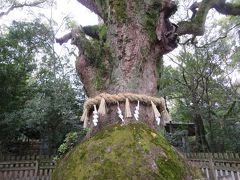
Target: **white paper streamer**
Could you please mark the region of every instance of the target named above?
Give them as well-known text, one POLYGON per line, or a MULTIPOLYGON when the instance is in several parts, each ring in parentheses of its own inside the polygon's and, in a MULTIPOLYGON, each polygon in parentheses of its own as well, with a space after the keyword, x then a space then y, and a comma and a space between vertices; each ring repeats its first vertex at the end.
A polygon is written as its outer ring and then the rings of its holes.
POLYGON ((118 103, 117 112, 117 113, 119 117, 122 121, 124 124, 124 120, 121 109, 120 108, 118 103))
POLYGON ((98 120, 98 116, 99 118, 97 110, 96 105, 94 105, 93 118, 93 122, 94 126, 97 126, 98 120))
POLYGON ((139 118, 139 111, 140 107, 139 104, 139 100, 138 103, 136 107, 135 106, 134 117, 138 122, 139 118))

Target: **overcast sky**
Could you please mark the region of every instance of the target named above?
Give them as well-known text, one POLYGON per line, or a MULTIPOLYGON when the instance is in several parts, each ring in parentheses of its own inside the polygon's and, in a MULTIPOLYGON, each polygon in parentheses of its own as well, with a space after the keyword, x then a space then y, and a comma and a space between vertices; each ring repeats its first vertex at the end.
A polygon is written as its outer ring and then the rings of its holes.
POLYGON ((51 8, 50 7, 46 8, 29 8, 17 9, 11 12, 6 16, 3 16, 0 20, 0 24, 9 24, 14 20, 26 20, 28 21, 33 19, 37 17, 40 12, 49 18, 53 17, 53 20, 57 22, 58 26, 60 26, 64 18, 67 16, 71 17, 71 19, 75 21, 79 24, 83 26, 96 24, 98 23, 98 19, 96 15, 75 0, 58 0, 51 10, 51 8))

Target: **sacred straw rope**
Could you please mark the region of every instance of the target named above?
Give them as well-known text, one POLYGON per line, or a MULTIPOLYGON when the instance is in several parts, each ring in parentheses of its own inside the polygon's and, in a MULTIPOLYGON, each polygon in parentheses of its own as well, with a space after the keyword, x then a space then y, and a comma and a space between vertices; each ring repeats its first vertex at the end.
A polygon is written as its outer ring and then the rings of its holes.
POLYGON ((162 97, 158 98, 145 95, 140 94, 126 93, 121 93, 112 95, 112 94, 103 93, 93 98, 89 98, 84 104, 84 109, 88 109, 88 110, 95 104, 100 104, 101 99, 104 98, 107 104, 108 103, 112 103, 123 102, 128 98, 130 102, 137 101, 143 102, 150 105, 151 105, 151 101, 155 104, 160 106, 161 108, 165 110, 166 109, 164 100, 162 97))
POLYGON ((111 103, 125 102, 127 98, 130 102, 137 101, 139 101, 146 104, 151 105, 153 101, 153 103, 157 106, 160 106, 161 111, 167 113, 164 99, 162 97, 158 98, 145 95, 141 94, 125 93, 121 93, 112 95, 112 94, 103 93, 93 98, 89 98, 84 104, 84 109, 83 114, 81 118, 81 121, 84 121, 84 127, 86 127, 88 119, 88 115, 89 111, 93 106, 94 105, 100 104, 102 98, 107 102, 105 103, 113 104, 111 103))

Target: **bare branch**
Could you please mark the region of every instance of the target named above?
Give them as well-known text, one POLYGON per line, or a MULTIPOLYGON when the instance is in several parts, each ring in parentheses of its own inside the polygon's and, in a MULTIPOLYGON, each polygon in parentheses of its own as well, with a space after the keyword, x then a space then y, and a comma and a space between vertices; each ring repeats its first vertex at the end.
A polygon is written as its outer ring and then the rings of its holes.
POLYGON ((15 9, 26 7, 39 7, 37 6, 46 2, 46 0, 39 0, 41 1, 37 1, 29 3, 25 2, 26 3, 17 3, 12 5, 8 10, 4 12, 0 12, 0 18, 7 15, 12 11, 15 9))
POLYGON ((187 80, 185 74, 185 70, 183 68, 182 75, 183 79, 188 89, 191 91, 192 89, 187 80))
POLYGON ((231 31, 240 25, 240 23, 237 24, 227 30, 226 31, 224 34, 225 35, 220 36, 217 38, 213 40, 212 41, 200 46, 199 46, 195 44, 195 47, 198 48, 206 48, 211 45, 218 42, 219 41, 226 38, 228 35, 230 31, 231 31))

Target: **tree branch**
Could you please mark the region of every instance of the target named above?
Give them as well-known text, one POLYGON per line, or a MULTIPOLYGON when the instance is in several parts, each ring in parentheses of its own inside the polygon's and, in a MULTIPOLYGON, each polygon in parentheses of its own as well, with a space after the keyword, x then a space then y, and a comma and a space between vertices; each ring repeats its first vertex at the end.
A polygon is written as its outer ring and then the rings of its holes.
POLYGON ((17 3, 12 5, 8 10, 4 12, 0 12, 0 18, 4 16, 9 14, 9 13, 15 9, 19 8, 28 7, 37 7, 37 6, 46 2, 46 0, 39 0, 41 1, 37 1, 30 3, 24 2, 26 3, 17 3))
POLYGON ((79 53, 78 57, 75 62, 76 64, 76 68, 81 81, 84 85, 84 87, 88 96, 93 96, 99 93, 101 91, 95 86, 94 82, 96 81, 98 74, 98 68, 93 61, 95 57, 93 54, 95 54, 94 50, 94 44, 91 43, 91 40, 87 39, 82 27, 78 27, 78 28, 73 29, 68 33, 62 37, 57 39, 56 40, 57 43, 62 44, 68 42, 71 38, 71 44, 72 44, 78 47, 79 53))
POLYGON ((56 42, 60 44, 61 45, 68 42, 71 38, 72 40, 72 32, 70 32, 66 34, 60 38, 56 38, 56 42))
POLYGON ((237 27, 240 26, 240 23, 239 23, 235 25, 227 30, 226 31, 224 35, 223 33, 223 35, 218 37, 218 38, 215 39, 210 42, 207 42, 206 44, 199 46, 196 44, 195 45, 196 48, 206 48, 212 44, 213 44, 221 40, 226 38, 228 35, 228 33, 237 27))
MULTIPOLYGON (((100 40, 99 29, 99 25, 95 25, 91 26, 88 26, 80 27, 72 29, 72 31, 66 34, 60 38, 56 38, 56 42, 60 44, 61 46, 64 43, 66 43, 71 39, 73 38, 75 32, 77 32, 79 28, 81 29, 82 33, 83 33, 88 36, 89 36, 94 39, 99 40, 100 40)), ((104 38, 103 40, 105 40, 104 38)))
POLYGON ((231 3, 218 3, 220 4, 216 4, 212 7, 214 8, 220 13, 224 15, 230 15, 235 16, 240 15, 240 5, 236 5, 231 3))
POLYGON ((103 18, 102 15, 102 14, 94 0, 77 0, 77 1, 90 10, 102 18, 103 18))
POLYGON ((191 10, 193 14, 192 15, 191 20, 194 18, 197 12, 197 8, 199 8, 200 4, 199 2, 194 2, 190 7, 189 9, 191 10))
POLYGON ((191 34, 198 36, 196 35, 202 35, 204 34, 204 30, 206 18, 209 10, 211 9, 213 0, 204 0, 200 3, 195 3, 194 6, 192 4, 191 8, 194 9, 198 8, 198 10, 194 12, 193 17, 192 15, 191 21, 182 21, 178 23, 179 28, 178 29, 177 31, 178 35, 191 34))
POLYGON ((168 0, 166 1, 164 1, 162 9, 159 17, 157 21, 156 31, 157 39, 160 41, 162 41, 164 51, 166 53, 171 51, 177 47, 179 41, 178 34, 176 33, 178 26, 170 21, 169 19, 177 10, 177 4, 174 2, 176 1, 168 0))
POLYGON ((98 25, 95 25, 91 26, 84 26, 82 29, 85 34, 93 38, 94 39, 100 40, 99 31, 99 26, 98 25))
POLYGON ((203 35, 205 30, 205 24, 207 15, 210 9, 214 8, 216 10, 220 13, 224 15, 231 15, 235 16, 240 15, 240 5, 238 5, 230 3, 226 3, 226 0, 202 0, 202 2, 195 2, 190 6, 190 10, 194 13, 189 21, 182 21, 178 23, 179 27, 177 31, 178 35, 193 34, 191 35, 199 36, 203 35))

